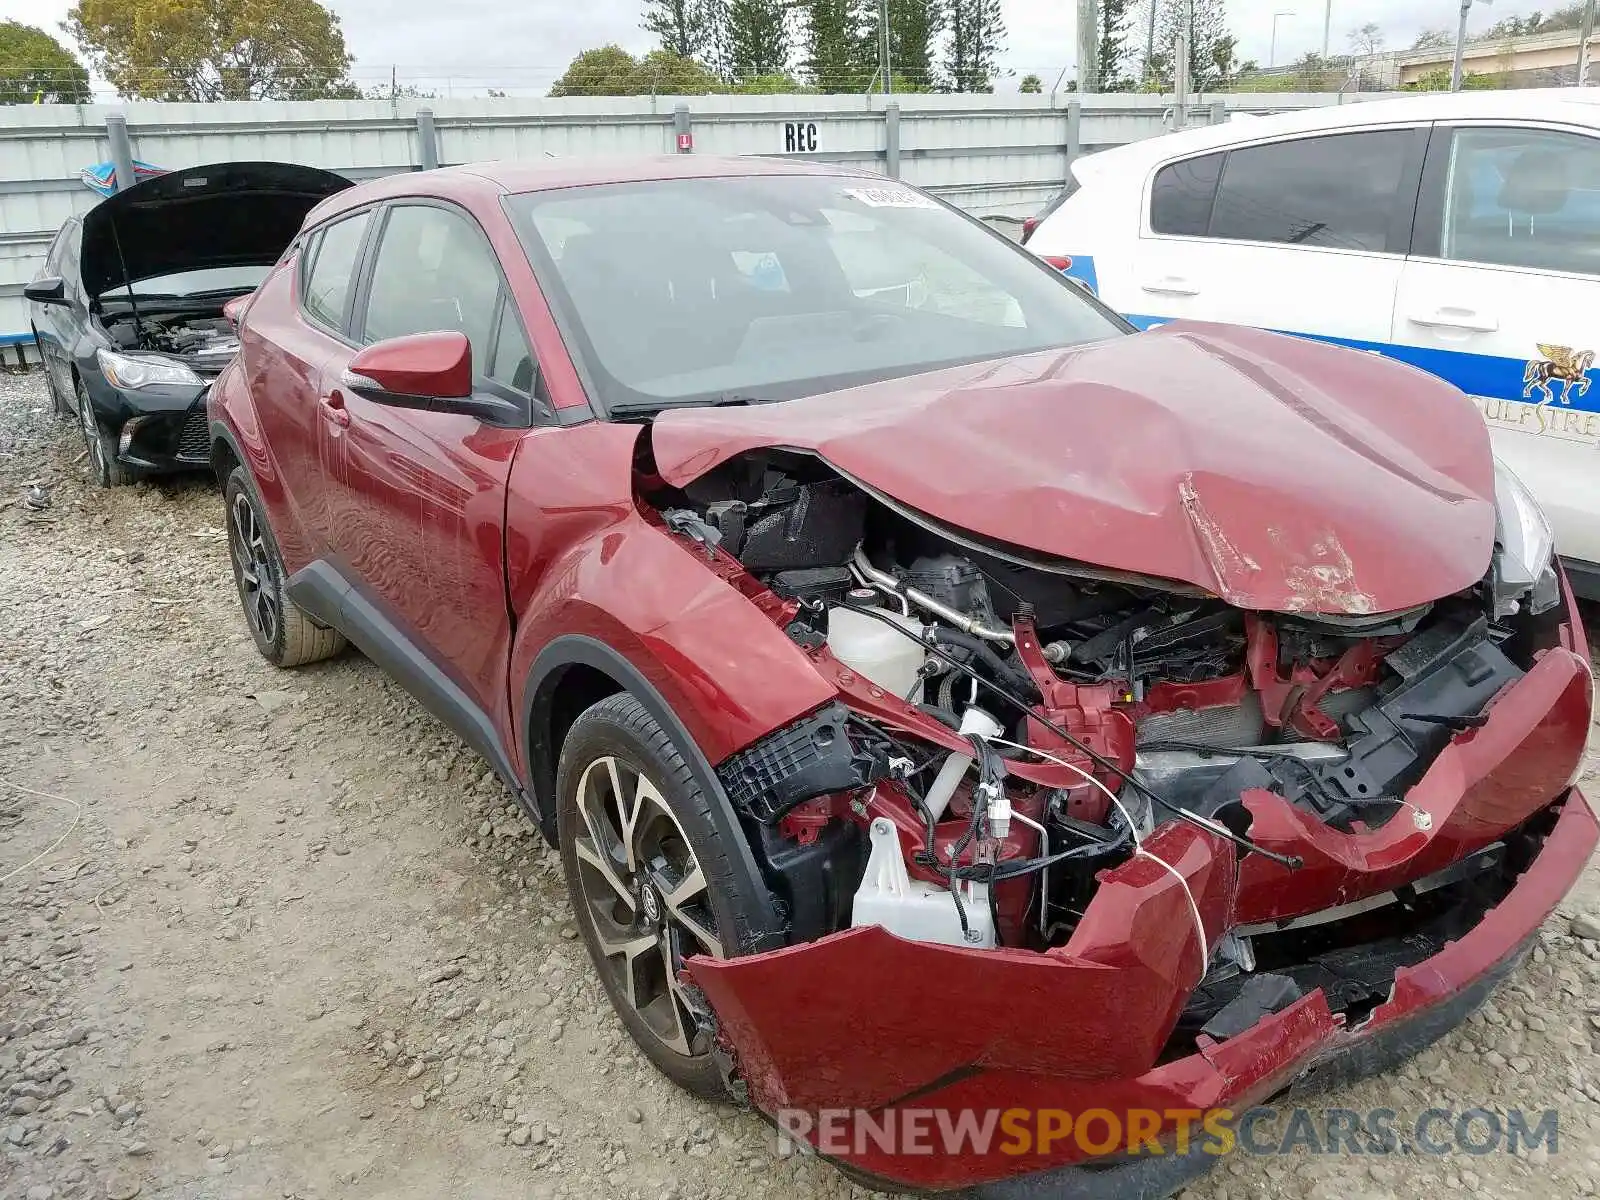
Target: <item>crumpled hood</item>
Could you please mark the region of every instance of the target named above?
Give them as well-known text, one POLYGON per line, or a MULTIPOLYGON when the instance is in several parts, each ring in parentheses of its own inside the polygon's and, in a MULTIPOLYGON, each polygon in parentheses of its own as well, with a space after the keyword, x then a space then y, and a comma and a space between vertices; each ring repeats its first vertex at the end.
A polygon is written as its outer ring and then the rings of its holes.
POLYGON ((974 365, 786 402, 748 407, 673 409, 658 415, 651 433, 656 464, 666 482, 682 486, 738 453, 764 446, 813 451, 842 474, 934 519, 994 542, 1117 570, 1189 582, 1247 610, 1349 614, 1392 612, 1451 594, 1479 581, 1489 566, 1495 531, 1493 467, 1486 428, 1470 401, 1450 384, 1378 356, 1238 327, 1181 323, 1080 348, 974 365))

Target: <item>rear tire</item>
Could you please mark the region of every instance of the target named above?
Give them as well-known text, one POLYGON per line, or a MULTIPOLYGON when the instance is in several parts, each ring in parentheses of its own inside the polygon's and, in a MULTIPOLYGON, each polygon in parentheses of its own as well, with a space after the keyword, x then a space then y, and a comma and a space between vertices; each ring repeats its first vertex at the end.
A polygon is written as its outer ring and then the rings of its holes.
POLYGON ((229 474, 224 492, 228 521, 229 546, 236 584, 246 619, 260 654, 277 667, 292 668, 334 656, 348 643, 340 632, 317 624, 287 595, 287 582, 281 556, 244 467, 238 466, 229 474))
POLYGON ((747 860, 722 844, 710 812, 717 800, 700 789, 684 756, 661 726, 632 694, 623 692, 595 704, 576 719, 562 744, 556 784, 559 844, 567 886, 581 935, 614 1010, 639 1048, 672 1082, 710 1101, 729 1099, 698 1001, 676 978, 684 958, 694 953, 730 958, 782 929, 770 902, 748 912, 734 898, 769 895, 762 880, 745 878, 747 860))
POLYGON ((132 469, 118 461, 116 454, 116 438, 101 425, 96 416, 86 387, 80 377, 75 382, 75 395, 78 418, 85 443, 90 481, 96 486, 106 488, 125 486, 135 482, 137 476, 132 469))

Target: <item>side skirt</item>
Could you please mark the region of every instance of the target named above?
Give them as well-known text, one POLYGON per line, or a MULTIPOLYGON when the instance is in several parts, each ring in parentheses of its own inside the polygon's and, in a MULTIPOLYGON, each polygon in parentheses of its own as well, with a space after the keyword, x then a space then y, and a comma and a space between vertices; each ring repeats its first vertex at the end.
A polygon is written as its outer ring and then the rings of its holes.
POLYGON ((318 622, 337 629, 490 764, 515 795, 524 811, 537 822, 537 811, 517 775, 490 718, 379 606, 326 561, 315 561, 288 579, 288 596, 318 622))

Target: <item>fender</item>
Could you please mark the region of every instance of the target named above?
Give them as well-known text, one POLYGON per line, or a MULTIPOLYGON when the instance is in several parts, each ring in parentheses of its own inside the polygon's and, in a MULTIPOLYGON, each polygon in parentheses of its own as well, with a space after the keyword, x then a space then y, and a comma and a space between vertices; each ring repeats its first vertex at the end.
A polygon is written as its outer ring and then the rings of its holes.
MULTIPOLYGON (((674 742, 687 763, 697 786, 710 800, 711 819, 724 852, 739 863, 740 894, 732 898, 738 911, 765 914, 764 928, 777 927, 771 894, 752 884, 762 878, 739 822, 712 766, 671 706, 638 668, 606 643, 585 635, 571 634, 555 638, 539 652, 530 669, 522 693, 520 719, 532 798, 544 836, 553 847, 557 844, 554 781, 559 750, 543 736, 549 725, 551 701, 566 670, 576 665, 599 671, 637 699, 674 742)), ((741 945, 740 953, 759 953, 783 946, 782 934, 768 934, 755 945, 741 945)))

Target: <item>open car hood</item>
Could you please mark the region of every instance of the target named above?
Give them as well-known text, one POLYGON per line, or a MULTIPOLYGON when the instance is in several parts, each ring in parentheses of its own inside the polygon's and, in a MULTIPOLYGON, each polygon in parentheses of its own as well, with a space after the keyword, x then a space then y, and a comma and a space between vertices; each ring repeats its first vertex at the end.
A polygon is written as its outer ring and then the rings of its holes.
POLYGON ((231 162, 181 169, 149 179, 98 203, 83 219, 81 275, 86 292, 95 298, 113 287, 163 275, 210 268, 273 264, 297 233, 307 212, 324 198, 351 186, 350 181, 325 169, 273 162, 231 162))
POLYGON ((665 481, 681 487, 736 454, 763 446, 812 451, 838 471, 893 503, 1005 549, 1190 583, 1246 610, 1366 615, 1404 609, 1471 587, 1489 568, 1495 533, 1493 464, 1484 422, 1463 393, 1436 378, 1376 356, 1238 327, 1181 323, 1089 346, 967 366, 798 400, 756 406, 667 410, 656 418, 651 435, 657 467, 665 481))

